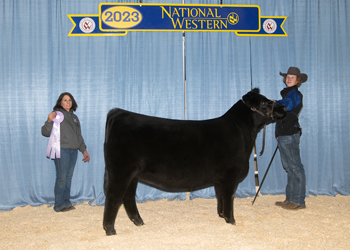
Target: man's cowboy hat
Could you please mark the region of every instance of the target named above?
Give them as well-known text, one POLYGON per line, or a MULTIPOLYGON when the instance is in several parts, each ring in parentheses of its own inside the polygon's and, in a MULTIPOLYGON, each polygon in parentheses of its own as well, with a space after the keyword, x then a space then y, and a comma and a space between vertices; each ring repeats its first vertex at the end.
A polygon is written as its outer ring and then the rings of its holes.
POLYGON ((295 67, 291 67, 289 68, 287 73, 284 73, 280 72, 280 75, 284 77, 284 76, 289 74, 290 75, 295 75, 301 77, 302 82, 306 82, 308 78, 308 76, 306 74, 302 73, 301 74, 299 68, 295 67))

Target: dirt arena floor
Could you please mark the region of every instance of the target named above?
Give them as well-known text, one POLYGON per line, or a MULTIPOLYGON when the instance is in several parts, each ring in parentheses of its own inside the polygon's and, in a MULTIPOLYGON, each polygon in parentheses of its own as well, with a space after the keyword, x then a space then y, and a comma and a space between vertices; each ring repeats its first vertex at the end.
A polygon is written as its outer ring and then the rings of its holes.
POLYGON ((252 202, 253 198, 235 199, 235 212, 236 226, 230 225, 216 215, 216 199, 200 199, 181 201, 170 201, 164 200, 147 202, 138 204, 139 211, 146 225, 139 227, 135 226, 128 218, 122 206, 119 212, 116 223, 117 236, 106 236, 102 227, 103 206, 91 206, 86 203, 76 205, 76 210, 63 213, 55 213, 52 207, 45 205, 38 207, 25 206, 16 208, 11 211, 0 211, 0 249, 113 249, 117 250, 128 249, 201 249, 293 249, 350 249, 350 197, 337 195, 336 197, 322 196, 311 196, 306 199, 307 209, 295 211, 288 211, 274 205, 275 201, 284 200, 284 195, 277 196, 268 195, 258 197, 253 207, 252 202))

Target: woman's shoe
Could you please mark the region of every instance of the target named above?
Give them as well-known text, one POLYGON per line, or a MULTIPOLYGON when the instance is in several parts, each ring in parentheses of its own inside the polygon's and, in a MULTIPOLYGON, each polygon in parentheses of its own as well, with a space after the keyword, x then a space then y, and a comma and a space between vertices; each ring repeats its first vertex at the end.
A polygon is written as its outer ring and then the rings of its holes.
POLYGON ((58 212, 66 212, 70 210, 68 209, 64 207, 65 208, 63 208, 58 212))
POLYGON ((291 203, 283 206, 281 207, 288 210, 294 210, 305 209, 306 207, 307 206, 302 206, 295 204, 291 203))

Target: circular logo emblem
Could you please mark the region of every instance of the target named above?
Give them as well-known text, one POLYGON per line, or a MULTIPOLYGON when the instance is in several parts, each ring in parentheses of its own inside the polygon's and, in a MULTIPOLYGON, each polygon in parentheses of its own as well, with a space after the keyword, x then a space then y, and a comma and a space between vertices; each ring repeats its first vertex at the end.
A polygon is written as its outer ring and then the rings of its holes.
POLYGON ((94 31, 95 27, 95 21, 94 23, 93 19, 89 18, 84 18, 80 21, 79 26, 82 32, 86 33, 90 33, 94 31))
POLYGON ((238 23, 239 21, 239 17, 236 13, 232 12, 227 16, 227 18, 228 22, 232 25, 234 25, 238 23))
POLYGON ((276 22, 272 19, 268 19, 266 20, 265 20, 263 24, 263 28, 266 33, 271 34, 275 32, 277 28, 277 26, 276 22))

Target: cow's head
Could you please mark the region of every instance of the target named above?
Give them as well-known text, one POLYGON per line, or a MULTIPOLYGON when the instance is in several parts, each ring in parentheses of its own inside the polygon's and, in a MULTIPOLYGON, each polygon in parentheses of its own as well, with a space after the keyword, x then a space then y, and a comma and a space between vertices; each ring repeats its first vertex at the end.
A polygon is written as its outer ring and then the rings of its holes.
POLYGON ((247 106, 253 111, 257 113, 264 118, 266 118, 262 120, 266 120, 265 123, 267 122, 270 123, 279 118, 281 118, 285 116, 287 111, 286 110, 285 106, 279 104, 266 98, 266 97, 258 93, 260 92, 258 88, 255 88, 242 97, 242 100, 245 104, 247 106))

